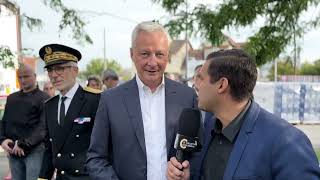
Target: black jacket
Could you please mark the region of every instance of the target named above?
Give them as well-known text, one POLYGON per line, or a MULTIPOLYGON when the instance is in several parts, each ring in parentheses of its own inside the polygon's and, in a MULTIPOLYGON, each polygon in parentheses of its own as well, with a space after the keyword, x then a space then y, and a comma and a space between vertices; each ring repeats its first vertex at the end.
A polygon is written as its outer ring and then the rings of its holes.
POLYGON ((0 131, 0 144, 6 139, 8 138, 14 141, 18 140, 18 145, 26 152, 30 151, 34 147, 43 142, 44 138, 44 131, 39 128, 41 115, 43 112, 43 103, 50 97, 45 93, 37 88, 31 92, 25 93, 20 91, 13 93, 8 96, 6 104, 3 118, 1 122, 0 131))
POLYGON ((63 171, 69 174, 87 174, 85 167, 87 149, 88 149, 90 143, 90 139, 96 112, 99 102, 100 94, 85 91, 80 85, 71 102, 65 118, 63 127, 60 126, 57 119, 59 96, 56 96, 52 98, 45 103, 45 118, 47 133, 48 145, 42 165, 42 167, 39 178, 50 179, 55 167, 59 172, 63 171))

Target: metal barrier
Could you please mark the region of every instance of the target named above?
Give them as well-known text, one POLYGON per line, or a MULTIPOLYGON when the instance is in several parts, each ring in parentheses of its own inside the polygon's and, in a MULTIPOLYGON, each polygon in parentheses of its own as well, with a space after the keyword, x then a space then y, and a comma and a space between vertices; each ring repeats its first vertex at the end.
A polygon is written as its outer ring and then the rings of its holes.
POLYGON ((258 82, 255 88, 254 93, 254 98, 261 106, 265 108, 269 111, 292 123, 301 123, 306 124, 310 123, 315 124, 320 124, 320 83, 296 82, 276 82, 278 83, 270 82, 258 82))

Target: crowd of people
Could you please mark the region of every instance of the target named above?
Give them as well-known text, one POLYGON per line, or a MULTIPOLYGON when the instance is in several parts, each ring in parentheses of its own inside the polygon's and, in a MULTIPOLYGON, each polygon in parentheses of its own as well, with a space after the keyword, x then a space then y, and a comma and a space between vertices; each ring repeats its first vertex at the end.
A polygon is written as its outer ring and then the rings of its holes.
POLYGON ((86 86, 82 87, 76 80, 79 72, 78 64, 82 57, 78 50, 61 44, 46 44, 39 51, 39 56, 44 61, 50 82, 45 83, 42 92, 37 85, 35 72, 31 67, 22 64, 18 70, 18 78, 21 90, 8 96, 4 114, 0 128, 0 144, 7 153, 13 180, 47 180, 51 179, 64 180, 186 180, 230 180, 234 179, 295 180, 320 180, 319 163, 308 137, 286 121, 266 111, 255 102, 252 94, 257 78, 257 69, 252 58, 241 49, 222 50, 208 54, 204 64, 196 67, 193 88, 168 78, 164 74, 169 59, 170 37, 164 27, 156 22, 148 21, 139 23, 132 32, 130 55, 137 72, 132 79, 119 85, 119 78, 116 72, 110 69, 103 72, 102 78, 93 76, 88 78, 86 86), (186 108, 200 109, 201 117, 199 135, 203 146, 200 152, 190 154, 185 161, 179 162, 175 157, 177 151, 174 147, 180 113, 186 108))

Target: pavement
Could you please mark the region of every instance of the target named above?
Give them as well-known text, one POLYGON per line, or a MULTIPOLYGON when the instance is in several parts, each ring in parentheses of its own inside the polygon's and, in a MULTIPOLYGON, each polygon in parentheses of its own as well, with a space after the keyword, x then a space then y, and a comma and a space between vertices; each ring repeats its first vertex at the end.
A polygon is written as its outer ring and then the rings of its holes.
POLYGON ((8 165, 7 156, 6 158, 5 153, 1 152, 0 153, 0 180, 3 180, 3 177, 7 175, 8 169, 8 165))
MULTIPOLYGON (((315 125, 309 124, 311 125, 295 125, 295 127, 296 127, 304 132, 309 138, 312 144, 315 149, 320 149, 320 125, 315 125)), ((8 163, 6 155, 0 147, 0 180, 2 180, 8 171, 8 163)))
POLYGON ((296 125, 294 126, 301 130, 307 135, 310 140, 312 144, 315 149, 320 149, 320 125, 315 125, 309 124, 311 125, 296 125))

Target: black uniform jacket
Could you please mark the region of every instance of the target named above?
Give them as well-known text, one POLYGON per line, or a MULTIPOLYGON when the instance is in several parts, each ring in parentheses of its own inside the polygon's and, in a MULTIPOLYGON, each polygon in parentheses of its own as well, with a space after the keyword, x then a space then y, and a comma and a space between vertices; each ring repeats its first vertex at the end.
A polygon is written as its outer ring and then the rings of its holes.
POLYGON ((57 115, 58 117, 58 107, 59 97, 58 95, 48 100, 45 104, 44 110, 45 112, 45 123, 44 125, 47 130, 47 149, 43 160, 42 167, 39 177, 45 179, 51 179, 55 167, 59 172, 77 175, 78 174, 87 174, 85 167, 87 149, 88 149, 90 142, 90 138, 97 108, 99 103, 100 93, 95 93, 86 91, 80 85, 73 98, 66 114, 63 127, 58 124, 57 115))

